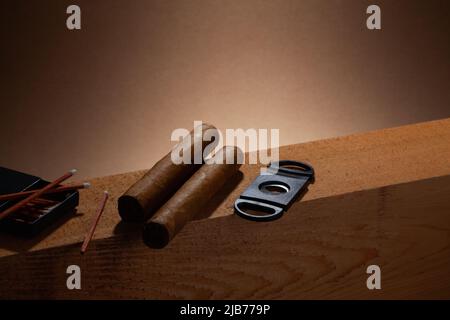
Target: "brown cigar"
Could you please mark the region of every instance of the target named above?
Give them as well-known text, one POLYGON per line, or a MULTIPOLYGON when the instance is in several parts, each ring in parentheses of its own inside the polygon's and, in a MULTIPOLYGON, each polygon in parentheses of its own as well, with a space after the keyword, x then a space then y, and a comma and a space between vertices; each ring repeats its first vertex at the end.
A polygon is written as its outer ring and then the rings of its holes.
MULTIPOLYGON (((147 173, 118 199, 118 207, 119 213, 123 221, 144 222, 154 214, 192 175, 202 164, 193 164, 199 160, 202 161, 202 157, 204 149, 213 141, 209 140, 213 131, 217 132, 215 127, 204 123, 196 128, 177 145, 174 149, 181 150, 191 150, 190 164, 175 164, 171 158, 171 152, 154 165, 147 173)), ((217 144, 217 141, 212 142, 217 144)), ((211 145, 209 148, 215 146, 211 145)))
POLYGON ((242 155, 242 151, 236 147, 225 147, 214 156, 224 157, 223 164, 205 164, 181 187, 165 205, 161 207, 153 217, 145 224, 143 232, 143 240, 149 247, 156 248, 162 248, 168 244, 171 239, 181 230, 186 223, 194 219, 197 214, 204 208, 207 203, 221 188, 238 170, 241 162, 237 161, 242 155), (225 164, 225 158, 231 159, 232 164, 225 164))

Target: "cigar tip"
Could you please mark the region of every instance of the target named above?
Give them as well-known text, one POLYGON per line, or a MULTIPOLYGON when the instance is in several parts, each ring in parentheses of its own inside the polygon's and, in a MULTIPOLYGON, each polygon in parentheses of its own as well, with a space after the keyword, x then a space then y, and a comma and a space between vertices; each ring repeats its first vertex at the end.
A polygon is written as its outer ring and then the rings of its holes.
POLYGON ((166 227, 162 224, 156 222, 150 221, 144 226, 143 235, 143 240, 145 244, 151 248, 158 249, 164 248, 168 244, 170 240, 169 232, 166 227))
POLYGON ((126 222, 137 222, 141 223, 145 222, 145 214, 144 210, 137 199, 131 196, 125 194, 119 197, 118 202, 118 210, 122 220, 126 222))
POLYGON ((91 183, 87 182, 84 182, 83 184, 83 188, 86 188, 87 189, 91 187, 91 183))
POLYGON ((75 174, 77 171, 77 169, 72 169, 69 171, 71 174, 75 174))

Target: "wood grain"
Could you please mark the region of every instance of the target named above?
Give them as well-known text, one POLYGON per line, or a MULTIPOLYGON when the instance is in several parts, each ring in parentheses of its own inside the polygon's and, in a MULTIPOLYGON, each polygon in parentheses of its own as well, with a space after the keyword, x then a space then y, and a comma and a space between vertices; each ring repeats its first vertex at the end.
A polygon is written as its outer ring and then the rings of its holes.
POLYGON ((0 258, 0 299, 30 298, 107 298, 244 299, 311 299, 320 298, 331 299, 394 298, 407 299, 450 298, 450 176, 446 176, 295 203, 282 219, 268 223, 249 222, 234 215, 190 222, 164 250, 147 249, 136 232, 94 241, 86 255, 81 256, 77 244, 0 258), (81 265, 82 273, 82 290, 66 290, 66 267, 71 264, 81 265), (382 271, 382 290, 369 291, 366 287, 366 267, 371 264, 378 264, 382 271))
MULTIPOLYGON (((337 138, 283 147, 279 150, 281 158, 310 162, 314 166, 316 174, 316 182, 305 196, 304 201, 309 200, 412 181, 450 174, 450 119, 435 121, 337 138)), ((111 197, 101 223, 96 231, 95 238, 105 238, 132 231, 136 226, 122 225, 116 207, 117 198, 143 175, 145 171, 141 171, 112 176, 92 179, 92 188, 81 192, 80 205, 76 214, 68 219, 62 221, 60 225, 36 238, 30 240, 13 237, 0 233, 0 257, 18 253, 66 245, 82 241, 103 194, 103 190, 109 190, 111 197)), ((234 201, 259 173, 259 165, 242 165, 242 174, 229 182, 204 211, 198 213, 201 218, 223 216, 232 214, 234 201)))

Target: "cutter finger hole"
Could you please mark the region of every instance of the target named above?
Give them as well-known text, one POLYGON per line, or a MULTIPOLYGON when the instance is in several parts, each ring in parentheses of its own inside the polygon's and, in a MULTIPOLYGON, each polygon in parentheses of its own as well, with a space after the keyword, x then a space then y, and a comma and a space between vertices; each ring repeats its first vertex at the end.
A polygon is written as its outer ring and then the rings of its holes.
POLYGON ((290 188, 287 184, 281 182, 275 181, 267 181, 269 182, 262 183, 259 187, 260 190, 265 193, 274 195, 283 194, 289 192, 290 188))

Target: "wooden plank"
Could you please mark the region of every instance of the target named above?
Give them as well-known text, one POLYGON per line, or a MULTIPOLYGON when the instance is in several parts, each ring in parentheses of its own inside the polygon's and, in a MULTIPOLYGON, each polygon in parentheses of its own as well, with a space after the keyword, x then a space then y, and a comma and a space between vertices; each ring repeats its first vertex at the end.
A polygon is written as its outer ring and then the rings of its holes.
MULTIPOLYGON (((337 138, 283 147, 280 150, 280 158, 311 162, 315 168, 317 177, 316 181, 304 198, 304 201, 356 191, 374 188, 450 174, 450 119, 435 121, 337 138)), ((37 238, 27 240, 0 234, 0 257, 16 253, 42 249, 74 243, 82 240, 89 227, 92 217, 105 189, 110 191, 111 197, 94 238, 105 238, 126 232, 135 227, 122 225, 116 208, 117 198, 145 172, 140 171, 93 179, 93 188, 81 192, 81 201, 77 214, 64 222, 57 228, 49 231, 37 238)), ((232 214, 234 201, 259 173, 259 166, 245 165, 241 169, 242 175, 229 182, 220 194, 216 196, 205 211, 199 213, 199 218, 224 216, 232 214)))
POLYGON ((450 176, 446 176, 308 201, 295 203, 282 219, 267 223, 250 222, 234 215, 197 221, 188 224, 169 246, 161 250, 149 249, 143 245, 138 232, 94 241, 85 257, 80 255, 78 244, 0 258, 0 298, 14 299, 19 298, 118 298, 253 299, 329 299, 394 298, 407 299, 450 298, 450 189, 450 176), (66 285, 66 267, 72 264, 80 265, 82 272, 82 290, 67 290, 66 285), (382 290, 368 290, 366 286, 366 267, 374 263, 381 267, 382 290))

